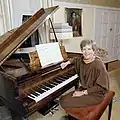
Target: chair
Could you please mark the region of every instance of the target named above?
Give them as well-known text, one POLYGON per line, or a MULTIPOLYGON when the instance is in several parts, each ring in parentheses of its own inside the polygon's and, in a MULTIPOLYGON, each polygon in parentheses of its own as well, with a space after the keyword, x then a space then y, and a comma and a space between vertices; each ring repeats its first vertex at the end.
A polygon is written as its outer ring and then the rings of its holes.
MULTIPOLYGON (((110 120, 111 116, 112 105, 112 101, 115 94, 115 92, 113 91, 109 91, 105 96, 105 97, 102 103, 99 103, 101 104, 86 107, 76 108, 71 108, 65 109, 65 110, 68 115, 73 117, 77 119, 78 120, 99 120, 102 115, 107 107, 108 106, 109 106, 108 113, 108 120, 110 120)), ((71 118, 70 120, 72 120, 71 118)))

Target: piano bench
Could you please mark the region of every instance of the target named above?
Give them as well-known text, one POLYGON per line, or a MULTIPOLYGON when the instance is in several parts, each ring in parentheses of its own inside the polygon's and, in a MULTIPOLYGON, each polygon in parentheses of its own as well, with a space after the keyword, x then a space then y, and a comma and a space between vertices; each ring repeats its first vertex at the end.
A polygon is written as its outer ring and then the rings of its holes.
POLYGON ((72 117, 74 118, 76 118, 78 120, 99 120, 102 115, 107 107, 108 106, 109 106, 108 113, 108 120, 110 120, 111 116, 112 106, 112 101, 115 94, 115 92, 113 91, 109 91, 105 96, 105 97, 102 103, 95 105, 86 107, 76 108, 69 108, 65 109, 66 113, 70 116, 71 116, 71 118, 68 119, 73 120, 72 117))

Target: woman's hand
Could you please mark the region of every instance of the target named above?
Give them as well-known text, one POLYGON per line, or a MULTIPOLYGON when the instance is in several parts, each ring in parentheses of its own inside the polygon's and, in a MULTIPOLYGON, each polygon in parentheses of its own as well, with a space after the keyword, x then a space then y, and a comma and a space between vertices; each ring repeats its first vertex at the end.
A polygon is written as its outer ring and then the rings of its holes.
POLYGON ((87 93, 88 95, 87 90, 83 90, 85 91, 76 91, 74 92, 72 97, 79 97, 83 95, 87 95, 87 93))
POLYGON ((70 61, 66 61, 68 62, 64 62, 60 64, 60 65, 63 70, 66 66, 67 68, 67 65, 71 64, 70 61))
POLYGON ((84 93, 83 91, 76 91, 74 92, 72 97, 79 97, 85 94, 84 93))

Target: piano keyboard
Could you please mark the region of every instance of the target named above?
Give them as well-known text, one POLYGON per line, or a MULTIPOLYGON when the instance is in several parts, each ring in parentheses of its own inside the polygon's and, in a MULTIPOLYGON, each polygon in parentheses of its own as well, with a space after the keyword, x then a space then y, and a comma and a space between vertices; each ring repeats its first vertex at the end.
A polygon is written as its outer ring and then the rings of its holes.
POLYGON ((29 98, 35 101, 36 102, 37 102, 43 99, 54 92, 66 85, 76 79, 78 76, 77 74, 74 75, 68 78, 66 77, 65 76, 56 78, 55 81, 51 81, 51 83, 50 84, 46 83, 45 85, 37 86, 37 88, 35 89, 33 89, 29 92, 31 93, 27 93, 29 98))

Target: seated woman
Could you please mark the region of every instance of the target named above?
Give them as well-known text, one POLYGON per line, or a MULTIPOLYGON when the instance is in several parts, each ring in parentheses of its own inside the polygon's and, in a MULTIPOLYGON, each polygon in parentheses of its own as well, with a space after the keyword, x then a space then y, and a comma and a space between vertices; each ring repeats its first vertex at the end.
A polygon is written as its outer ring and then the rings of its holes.
POLYGON ((69 93, 64 96, 61 97, 60 102, 61 105, 63 109, 74 108, 86 107, 87 106, 94 105, 98 104, 102 102, 106 93, 108 92, 109 88, 109 79, 107 71, 104 65, 104 64, 99 57, 95 56, 95 51, 96 45, 92 43, 94 42, 90 40, 83 40, 80 45, 82 53, 82 57, 70 59, 70 60, 61 64, 61 68, 64 69, 66 66, 70 64, 74 64, 75 66, 76 71, 79 77, 79 81, 81 85, 80 85, 78 89, 69 93))

